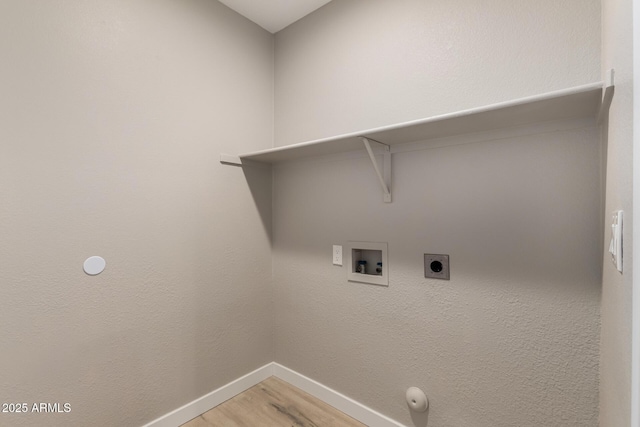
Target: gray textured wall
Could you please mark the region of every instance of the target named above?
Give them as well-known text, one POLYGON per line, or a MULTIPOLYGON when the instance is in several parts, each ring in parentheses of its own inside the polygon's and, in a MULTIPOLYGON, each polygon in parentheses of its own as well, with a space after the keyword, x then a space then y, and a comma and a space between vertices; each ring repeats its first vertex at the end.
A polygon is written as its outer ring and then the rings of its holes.
POLYGON ((274 178, 274 278, 276 305, 276 361, 335 389, 407 425, 413 425, 403 395, 408 386, 422 387, 430 398, 429 426, 597 426, 598 412, 599 303, 600 293, 599 136, 591 127, 394 154, 393 204, 383 204, 381 192, 366 157, 302 162, 276 167, 274 178), (331 266, 331 244, 345 244, 348 240, 388 242, 389 288, 347 282, 345 267, 331 266), (451 281, 428 280, 423 277, 423 253, 443 253, 451 255, 451 281))
MULTIPOLYGON (((371 166, 363 156, 332 157, 277 166, 274 173, 274 281, 276 301, 276 360, 408 425, 424 425, 424 418, 411 419, 403 395, 408 386, 422 387, 432 399, 428 426, 598 426, 599 323, 602 243, 600 132, 594 125, 582 122, 560 124, 455 138, 426 145, 424 150, 393 155, 393 204, 385 205, 371 166), (389 288, 347 283, 345 269, 331 265, 331 244, 345 244, 348 240, 389 242, 389 288), (450 283, 423 279, 422 253, 450 253, 453 274, 450 283)), ((276 145, 358 130, 595 81, 600 79, 600 20, 598 2, 450 2, 364 2, 336 0, 276 35, 276 145)))
POLYGON ((275 65, 275 144, 283 145, 337 135, 447 113, 593 82, 600 80, 600 2, 595 0, 536 1, 470 0, 432 1, 408 0, 334 0, 318 10, 276 34, 275 65))
MULTIPOLYGON (((268 170, 217 165, 217 155, 267 148, 272 142, 273 83, 275 79, 276 146, 404 121, 599 80, 600 76, 600 2, 589 0, 517 2, 503 0, 438 2, 336 0, 276 36, 274 77, 272 36, 214 1, 194 0, 183 2, 3 2, 0 6, 0 52, 2 63, 0 114, 0 234, 0 313, 3 373, 0 380, 1 401, 71 402, 71 415, 0 417, 12 425, 140 425, 273 359, 407 424, 424 425, 423 417, 411 420, 402 395, 410 384, 424 388, 432 400, 428 426, 597 426, 601 240, 599 131, 587 122, 553 124, 447 140, 418 151, 394 155, 394 204, 384 205, 370 166, 362 156, 333 157, 278 166, 274 173, 273 295, 270 290, 271 179, 268 170), (330 247, 350 240, 389 241, 390 288, 346 283, 344 268, 331 266, 330 247), (452 255, 452 280, 446 283, 422 278, 423 252, 443 252, 452 255), (81 273, 82 260, 96 254, 107 258, 107 271, 93 279, 81 273)), ((616 279, 606 269, 602 368, 610 382, 603 384, 602 425, 614 425, 626 409, 627 389, 616 380, 628 372, 617 351, 625 351, 628 311, 620 310, 630 287, 615 292, 616 279)), ((624 104, 617 100, 612 108, 614 133, 613 165, 626 164, 624 104)), ((607 209, 628 201, 626 165, 612 190, 607 209)), ((610 2, 604 7, 624 11, 612 20, 623 20, 630 2, 610 2)), ((625 44, 610 65, 621 63, 625 44)), ((613 40, 627 37, 608 30, 613 40)))
POLYGON ((273 360, 269 217, 264 224, 257 207, 270 207, 270 173, 253 172, 261 176, 250 178, 265 196, 254 199, 241 169, 218 164, 219 153, 269 148, 272 131, 272 36, 215 1, 8 1, 0 2, 0 188, 0 366, 0 402, 69 402, 70 414, 0 415, 0 425, 139 426, 273 360), (96 254, 105 257, 108 266, 100 276, 89 277, 82 272, 83 259, 96 254))

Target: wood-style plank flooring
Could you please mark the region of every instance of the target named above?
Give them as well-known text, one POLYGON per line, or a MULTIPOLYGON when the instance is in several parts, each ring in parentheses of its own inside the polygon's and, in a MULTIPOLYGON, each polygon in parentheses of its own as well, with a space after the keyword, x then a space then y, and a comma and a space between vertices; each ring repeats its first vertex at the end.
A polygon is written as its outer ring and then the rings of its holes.
POLYGON ((180 427, 333 427, 366 427, 366 426, 334 408, 297 388, 275 377, 271 377, 183 425, 180 427))

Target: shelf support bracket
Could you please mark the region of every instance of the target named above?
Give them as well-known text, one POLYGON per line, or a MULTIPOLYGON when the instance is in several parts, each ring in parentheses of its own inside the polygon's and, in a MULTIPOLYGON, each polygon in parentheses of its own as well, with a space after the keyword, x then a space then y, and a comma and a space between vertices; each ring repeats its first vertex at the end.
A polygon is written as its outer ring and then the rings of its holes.
POLYGON ((392 199, 390 190, 391 184, 391 156, 390 147, 387 145, 374 140, 369 139, 365 137, 360 137, 366 149, 383 191, 383 199, 385 203, 391 203, 392 199), (371 145, 372 142, 378 144, 383 148, 383 172, 381 173, 374 155, 371 145))
POLYGON ((601 103, 598 109, 597 116, 596 115, 597 124, 601 124, 606 117, 608 116, 610 107, 614 93, 614 69, 608 69, 605 76, 605 81, 603 87, 603 94, 601 103))

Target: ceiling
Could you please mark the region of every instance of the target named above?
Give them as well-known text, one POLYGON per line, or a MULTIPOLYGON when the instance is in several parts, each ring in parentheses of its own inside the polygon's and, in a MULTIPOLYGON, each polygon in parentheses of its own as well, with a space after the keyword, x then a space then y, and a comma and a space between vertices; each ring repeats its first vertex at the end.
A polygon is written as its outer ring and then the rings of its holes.
POLYGON ((219 0, 220 2, 259 25, 271 33, 275 33, 317 9, 332 0, 219 0))

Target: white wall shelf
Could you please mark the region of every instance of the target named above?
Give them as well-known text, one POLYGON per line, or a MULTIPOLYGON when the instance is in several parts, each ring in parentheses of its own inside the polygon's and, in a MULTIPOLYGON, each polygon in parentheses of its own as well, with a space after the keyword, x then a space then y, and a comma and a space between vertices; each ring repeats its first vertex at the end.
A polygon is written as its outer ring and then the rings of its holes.
POLYGON ((408 122, 316 140, 237 155, 221 154, 220 161, 227 164, 241 165, 247 161, 259 162, 272 164, 314 156, 333 154, 367 149, 382 185, 385 202, 391 202, 390 183, 390 166, 389 153, 393 153, 396 145, 471 133, 497 130, 506 128, 555 120, 586 118, 592 117, 599 122, 607 115, 613 94, 613 69, 606 73, 606 82, 598 82, 542 94, 460 111, 408 122), (376 142, 386 150, 385 161, 385 177, 380 173, 371 152, 369 142, 376 142))

